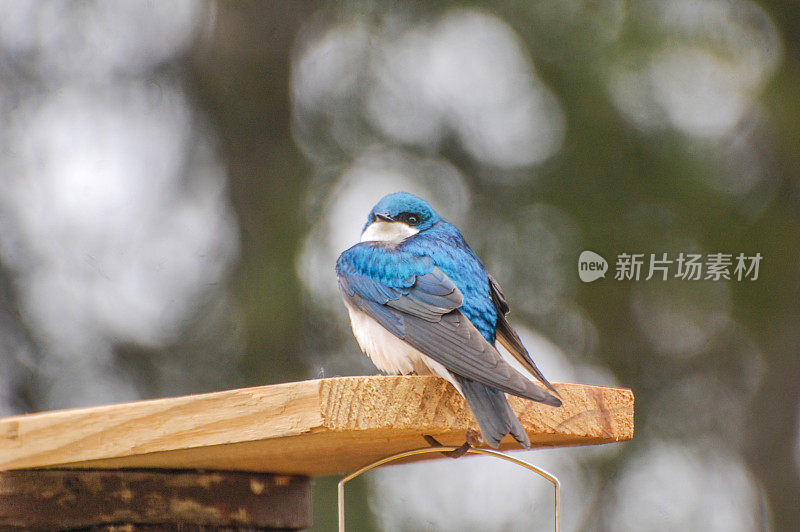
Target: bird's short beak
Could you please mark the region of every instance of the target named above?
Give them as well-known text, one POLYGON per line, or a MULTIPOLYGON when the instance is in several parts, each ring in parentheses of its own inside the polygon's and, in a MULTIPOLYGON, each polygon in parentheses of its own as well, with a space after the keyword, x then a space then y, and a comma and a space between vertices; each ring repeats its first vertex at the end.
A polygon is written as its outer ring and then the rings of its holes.
POLYGON ((391 216, 386 213, 376 213, 375 215, 376 219, 386 222, 393 222, 394 220, 391 216))

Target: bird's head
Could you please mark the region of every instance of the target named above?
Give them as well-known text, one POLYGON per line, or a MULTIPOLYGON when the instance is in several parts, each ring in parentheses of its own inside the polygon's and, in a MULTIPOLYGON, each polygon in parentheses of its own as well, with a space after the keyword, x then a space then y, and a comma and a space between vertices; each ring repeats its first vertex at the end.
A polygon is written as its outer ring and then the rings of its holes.
POLYGON ((409 193, 403 192, 397 192, 384 197, 374 206, 369 215, 361 237, 361 241, 381 241, 399 243, 405 239, 429 228, 442 219, 427 202, 409 193))

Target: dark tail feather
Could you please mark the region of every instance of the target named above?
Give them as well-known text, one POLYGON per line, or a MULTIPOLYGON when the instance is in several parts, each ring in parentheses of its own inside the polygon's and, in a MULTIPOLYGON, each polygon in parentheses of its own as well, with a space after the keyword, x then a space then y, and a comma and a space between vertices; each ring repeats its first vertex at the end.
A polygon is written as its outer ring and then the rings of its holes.
POLYGON ((465 398, 479 424, 484 439, 492 448, 497 448, 502 438, 509 433, 521 444, 526 447, 530 447, 530 441, 519 420, 512 410, 504 393, 478 382, 453 374, 460 385, 465 398))

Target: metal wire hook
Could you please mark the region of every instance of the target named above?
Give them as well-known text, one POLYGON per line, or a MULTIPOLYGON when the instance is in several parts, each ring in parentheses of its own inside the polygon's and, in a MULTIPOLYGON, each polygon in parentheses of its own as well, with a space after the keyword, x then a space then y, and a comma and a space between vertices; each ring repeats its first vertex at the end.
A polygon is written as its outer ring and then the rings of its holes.
MULTIPOLYGON (((402 452, 378 460, 342 478, 338 484, 338 532, 345 532, 345 518, 344 485, 349 481, 371 470, 387 463, 418 455, 463 450, 463 447, 445 446, 421 448, 402 452)), ((508 461, 534 472, 543 477, 554 485, 555 532, 560 532, 560 482, 556 477, 546 471, 527 462, 503 453, 487 449, 475 448, 467 448, 465 454, 480 454, 494 457, 508 461)))

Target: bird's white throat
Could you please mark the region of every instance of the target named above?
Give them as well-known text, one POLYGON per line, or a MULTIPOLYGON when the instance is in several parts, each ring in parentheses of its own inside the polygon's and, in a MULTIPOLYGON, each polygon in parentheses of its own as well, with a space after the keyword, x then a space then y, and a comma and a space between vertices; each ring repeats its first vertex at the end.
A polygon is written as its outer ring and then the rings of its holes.
POLYGON ((417 234, 419 230, 405 223, 397 222, 375 221, 368 226, 363 232, 361 236, 361 242, 372 241, 381 241, 385 242, 398 243, 413 235, 417 234))

